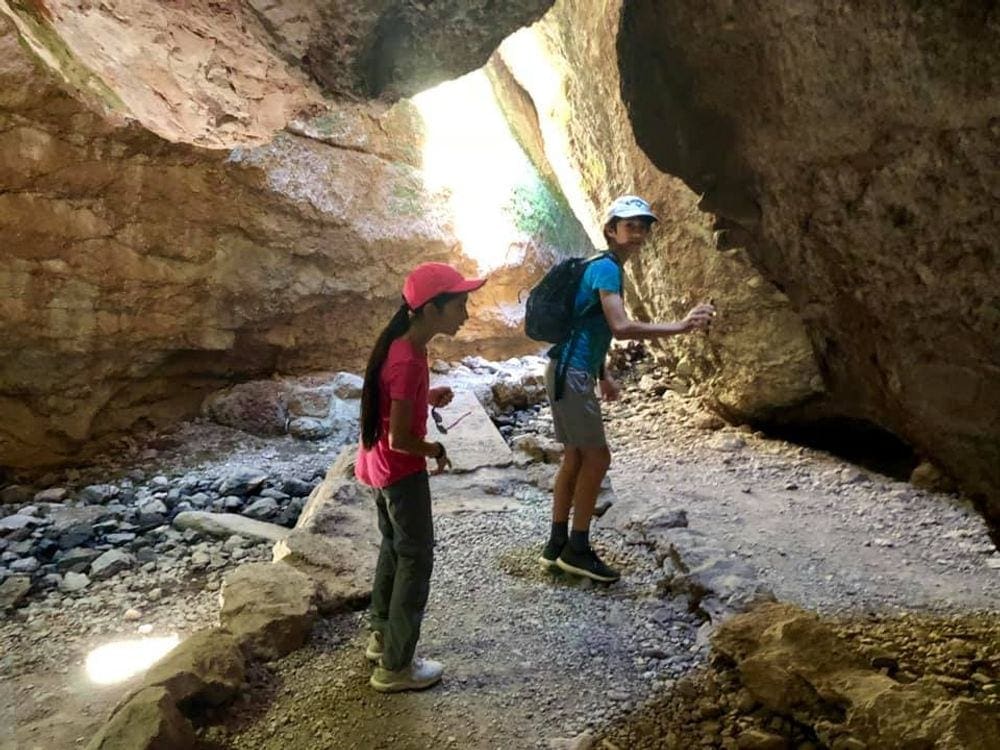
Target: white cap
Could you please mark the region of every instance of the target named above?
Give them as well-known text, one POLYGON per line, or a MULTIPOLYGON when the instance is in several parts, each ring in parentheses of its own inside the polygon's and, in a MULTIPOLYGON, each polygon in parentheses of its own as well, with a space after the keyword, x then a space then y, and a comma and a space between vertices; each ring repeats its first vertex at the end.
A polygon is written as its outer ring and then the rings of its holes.
POLYGON ((606 212, 605 217, 605 224, 616 218, 622 218, 647 217, 654 221, 659 221, 658 217, 653 213, 648 202, 640 197, 632 195, 625 195, 617 198, 611 203, 606 212))

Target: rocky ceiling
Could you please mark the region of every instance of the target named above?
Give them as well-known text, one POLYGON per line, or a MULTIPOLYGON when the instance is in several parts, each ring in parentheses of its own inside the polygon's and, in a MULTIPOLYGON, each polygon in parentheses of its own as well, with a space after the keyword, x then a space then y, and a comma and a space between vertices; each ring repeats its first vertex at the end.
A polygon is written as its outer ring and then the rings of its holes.
POLYGON ((0 10, 12 19, 25 42, 76 91, 112 119, 136 121, 167 140, 215 148, 264 143, 295 116, 321 104, 324 97, 394 101, 482 66, 505 36, 539 18, 551 5, 551 0, 435 0, 370 0, 346 2, 337 0, 197 0, 182 3, 151 0, 0 0, 0 10))

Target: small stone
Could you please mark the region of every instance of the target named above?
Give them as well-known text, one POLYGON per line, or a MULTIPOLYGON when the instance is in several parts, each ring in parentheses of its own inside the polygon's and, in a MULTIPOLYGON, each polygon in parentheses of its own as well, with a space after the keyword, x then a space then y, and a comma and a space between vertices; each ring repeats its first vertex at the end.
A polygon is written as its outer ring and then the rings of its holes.
POLYGON ((71 593, 83 590, 89 585, 90 580, 86 574, 70 571, 64 575, 59 586, 60 591, 67 593, 71 593))
POLYGON ((127 621, 133 621, 137 620, 141 618, 141 614, 138 609, 130 608, 125 611, 123 615, 123 619, 127 621))

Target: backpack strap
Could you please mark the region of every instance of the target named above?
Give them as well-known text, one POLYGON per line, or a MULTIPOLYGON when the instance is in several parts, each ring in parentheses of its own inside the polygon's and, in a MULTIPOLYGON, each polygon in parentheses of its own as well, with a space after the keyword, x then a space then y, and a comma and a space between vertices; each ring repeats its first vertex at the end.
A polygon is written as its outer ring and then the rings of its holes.
MULTIPOLYGON (((581 323, 598 312, 604 313, 599 299, 574 318, 574 322, 571 325, 571 332, 567 347, 562 353, 556 372, 554 400, 558 401, 562 398, 568 367, 568 363, 571 359, 576 346, 581 323)), ((587 265, 603 258, 611 258, 621 270, 621 264, 617 257, 610 251, 604 251, 588 259, 587 265)))

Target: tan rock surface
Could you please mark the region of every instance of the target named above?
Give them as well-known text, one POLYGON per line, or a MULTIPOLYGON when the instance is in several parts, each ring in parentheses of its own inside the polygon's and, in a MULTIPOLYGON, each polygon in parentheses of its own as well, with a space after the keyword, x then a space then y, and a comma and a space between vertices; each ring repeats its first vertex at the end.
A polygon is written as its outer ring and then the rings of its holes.
POLYGON ((618 49, 625 98, 638 142, 660 169, 683 178, 720 218, 720 226, 745 245, 756 266, 788 295, 805 324, 835 408, 847 416, 869 420, 902 437, 981 497, 995 523, 1000 517, 1000 282, 995 243, 999 188, 997 106, 1000 95, 1000 18, 993 4, 873 2, 846 13, 838 2, 819 2, 807 7, 761 3, 639 1, 626 3, 618 49))
POLYGON ((279 658, 299 648, 309 636, 316 616, 316 586, 307 576, 288 565, 269 563, 252 563, 239 568, 225 579, 220 594, 221 605, 220 620, 222 627, 232 635, 248 655, 266 659, 279 658))
POLYGON ((540 17, 552 0, 521 0, 500 4, 479 0, 413 4, 399 0, 372 2, 275 1, 163 3, 152 0, 111 0, 97 4, 81 0, 48 0, 28 3, 3 0, 0 11, 10 17, 37 56, 101 110, 121 121, 133 119, 165 139, 218 148, 265 143, 303 110, 321 105, 322 92, 342 97, 380 97, 394 100, 478 68, 508 33, 540 17))
MULTIPOLYGON (((402 278, 417 262, 449 261, 474 274, 476 263, 464 256, 442 193, 427 190, 420 168, 423 123, 412 104, 330 106, 298 121, 265 146, 223 154, 167 143, 135 127, 116 129, 75 101, 29 59, 7 19, 0 14, 0 229, 5 242, 0 261, 0 416, 0 465, 22 468, 73 460, 120 432, 195 415, 204 395, 232 382, 285 373, 363 369, 372 342, 398 305, 402 278)), ((520 261, 500 270, 472 314, 490 322, 470 327, 457 347, 488 356, 522 353, 538 348, 519 334, 515 296, 542 271, 533 254, 540 245, 529 237, 520 261)))
POLYGON ((87 750, 188 750, 196 746, 197 739, 191 724, 179 711, 168 691, 161 687, 152 687, 141 691, 118 710, 87 746, 87 750))
POLYGON ((186 639, 160 661, 148 670, 143 678, 143 687, 163 687, 168 691, 175 703, 182 706, 193 702, 202 705, 219 705, 231 699, 238 691, 244 682, 245 668, 244 658, 234 637, 219 629, 210 629, 197 632, 186 639))
POLYGON ((1000 719, 987 706, 964 698, 954 699, 932 682, 900 683, 869 667, 865 659, 815 616, 786 604, 765 604, 725 622, 713 635, 713 647, 737 664, 743 683, 755 699, 771 710, 813 726, 822 740, 835 745, 834 737, 842 742, 850 738, 871 747, 900 748, 920 744, 929 747, 984 749, 1000 734, 1000 719))
MULTIPOLYGON (((662 220, 653 238, 627 269, 626 298, 634 314, 647 321, 680 319, 696 302, 713 299, 721 312, 710 334, 664 340, 662 350, 674 368, 684 359, 688 365, 684 378, 699 384, 699 391, 727 416, 743 420, 794 407, 823 391, 808 338, 784 295, 760 276, 740 247, 721 252, 713 232, 713 216, 699 209, 699 196, 676 178, 660 172, 636 144, 619 93, 619 78, 613 64, 620 0, 593 1, 559 0, 540 22, 505 42, 490 64, 500 99, 525 143, 538 141, 530 135, 536 114, 545 156, 577 214, 583 218, 597 247, 606 247, 600 233, 601 214, 610 200, 623 193, 636 193, 649 198, 662 220), (535 112, 528 109, 518 85, 530 96, 535 112)), ((527 152, 540 159, 537 146, 527 152)))

